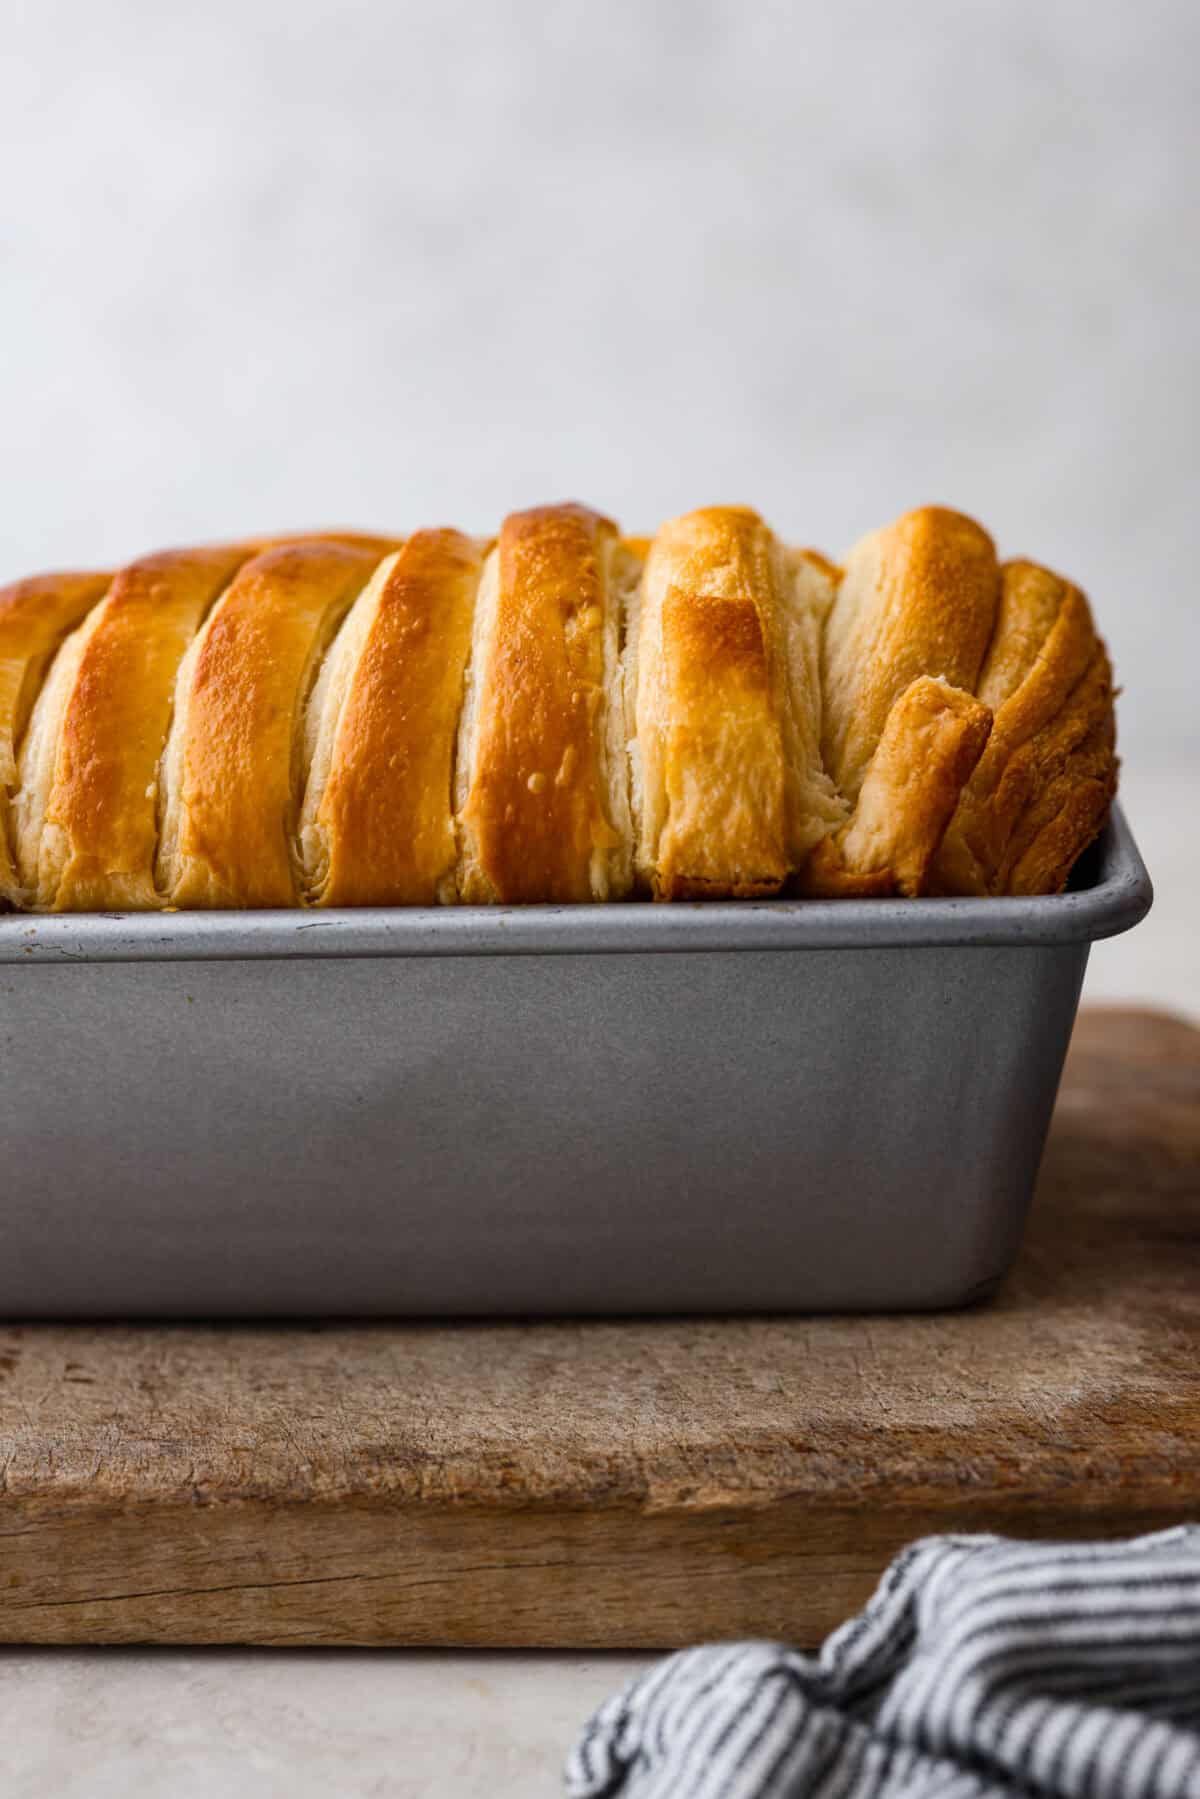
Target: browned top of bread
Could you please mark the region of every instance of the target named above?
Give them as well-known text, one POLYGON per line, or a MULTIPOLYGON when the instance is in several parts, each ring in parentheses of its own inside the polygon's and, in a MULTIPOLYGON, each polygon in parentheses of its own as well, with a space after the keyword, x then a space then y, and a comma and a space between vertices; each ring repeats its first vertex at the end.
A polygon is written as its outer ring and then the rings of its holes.
POLYGON ((468 777, 459 819, 463 849, 459 891, 465 900, 570 902, 602 897, 617 884, 611 866, 622 850, 620 824, 614 817, 606 711, 613 697, 607 679, 605 646, 612 622, 612 567, 618 532, 612 522, 587 508, 569 503, 511 515, 504 521, 484 578, 475 633, 472 712, 462 749, 468 777))
POLYGON ((309 898, 325 905, 427 905, 453 896, 457 855, 452 789, 455 751, 476 594, 487 543, 448 529, 419 531, 383 563, 346 622, 327 663, 310 728, 311 763, 300 831, 309 898))

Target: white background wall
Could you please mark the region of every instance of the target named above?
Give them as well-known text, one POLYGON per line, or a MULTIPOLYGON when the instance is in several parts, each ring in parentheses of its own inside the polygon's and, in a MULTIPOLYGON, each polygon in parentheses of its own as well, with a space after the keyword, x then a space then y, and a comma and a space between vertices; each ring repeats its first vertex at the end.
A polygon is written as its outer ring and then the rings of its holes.
POLYGON ((132 0, 41 0, 6 8, 0 123, 1 573, 120 557, 160 543, 298 523, 489 525, 512 505, 573 494, 613 511, 630 530, 709 499, 749 499, 786 531, 837 552, 863 529, 931 497, 978 512, 1008 552, 1029 551, 1077 576, 1095 597, 1123 678, 1126 755, 1200 754, 1196 685, 1200 611, 1190 559, 1196 480, 1200 11, 1187 0, 904 0, 779 5, 743 0, 598 0, 320 4, 313 0, 212 0, 190 8, 132 0))

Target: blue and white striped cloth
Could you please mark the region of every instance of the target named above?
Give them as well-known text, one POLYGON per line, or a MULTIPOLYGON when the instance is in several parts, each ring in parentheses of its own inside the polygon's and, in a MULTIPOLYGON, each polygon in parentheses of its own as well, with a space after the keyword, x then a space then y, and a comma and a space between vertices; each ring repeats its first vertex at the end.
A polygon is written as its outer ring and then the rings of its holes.
POLYGON ((865 1610, 833 1634, 815 1657, 766 1641, 707 1646, 671 1655, 601 1706, 568 1762, 567 1789, 574 1799, 988 1799, 1017 1794, 1070 1799, 1200 1799, 1200 1527, 1188 1526, 1122 1543, 1073 1545, 1020 1543, 992 1537, 940 1537, 914 1543, 894 1561, 865 1610))

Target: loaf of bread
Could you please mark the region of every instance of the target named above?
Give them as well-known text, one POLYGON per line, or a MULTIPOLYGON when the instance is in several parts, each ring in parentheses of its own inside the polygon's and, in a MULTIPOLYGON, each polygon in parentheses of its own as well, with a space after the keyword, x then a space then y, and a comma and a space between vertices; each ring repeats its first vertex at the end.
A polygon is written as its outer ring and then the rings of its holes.
POLYGON ((637 539, 587 507, 561 503, 509 516, 494 541, 439 528, 401 539, 322 531, 151 555, 112 575, 41 576, 0 590, 0 897, 12 907, 40 911, 550 903, 803 896, 1056 893, 1105 820, 1116 786, 1112 671, 1082 592, 1029 560, 1000 564, 987 532, 955 511, 923 507, 862 540, 838 566, 813 550, 787 546, 747 507, 702 508, 637 539))

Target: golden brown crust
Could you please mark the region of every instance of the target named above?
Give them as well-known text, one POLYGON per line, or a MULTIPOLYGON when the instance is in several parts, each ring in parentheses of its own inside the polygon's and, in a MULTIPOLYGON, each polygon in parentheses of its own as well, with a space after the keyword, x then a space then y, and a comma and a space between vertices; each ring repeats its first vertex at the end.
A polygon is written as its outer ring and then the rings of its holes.
POLYGON ((508 516, 501 528, 476 637, 473 728, 466 744, 466 790, 458 821, 461 835, 460 896, 465 902, 568 902, 618 896, 627 884, 628 847, 614 813, 614 784, 609 767, 609 710, 618 700, 605 652, 606 634, 611 642, 613 595, 609 572, 618 534, 612 522, 581 506, 565 503, 508 516))
POLYGON ((78 632, 58 653, 69 678, 59 686, 53 669, 38 704, 52 696, 58 715, 52 742, 43 742, 46 790, 29 792, 23 750, 18 810, 27 810, 18 833, 19 874, 38 908, 58 910, 149 909, 159 904, 153 878, 157 835, 157 771, 171 715, 173 687, 178 664, 209 606, 232 576, 244 552, 218 547, 150 555, 120 572, 78 632))
POLYGON ((180 671, 174 724, 166 758, 167 795, 158 876, 164 902, 175 907, 269 907, 295 904, 294 835, 299 807, 301 709, 318 661, 341 620, 390 545, 377 540, 368 548, 314 539, 274 548, 245 563, 206 621, 180 671))
POLYGON ((895 700, 922 674, 941 678, 950 685, 973 693, 994 626, 1000 591, 999 571, 991 538, 974 520, 945 509, 925 506, 866 538, 848 556, 838 596, 826 628, 824 648, 824 749, 826 765, 846 798, 853 805, 895 700))
POLYGON ((328 906, 429 905, 452 895, 457 855, 452 789, 455 748, 480 570, 488 545, 451 529, 418 531, 382 568, 358 601, 332 656, 350 659, 324 703, 330 714, 318 729, 326 738, 317 751, 321 767, 310 776, 302 823, 302 849, 312 902, 328 906))
POLYGON ((893 892, 912 897, 928 892, 930 868, 963 789, 985 748, 992 721, 991 710, 971 695, 930 677, 919 677, 895 701, 861 786, 854 815, 840 831, 822 840, 798 875, 798 890, 812 897, 871 896, 893 892))
POLYGON ((996 713, 991 739, 951 823, 937 863, 936 884, 942 892, 975 894, 1054 892, 1062 889, 1076 859, 1103 825, 1116 785, 1115 730, 1111 668, 1085 596, 1072 584, 1036 564, 1023 560, 1007 563, 1002 570, 1002 596, 995 634, 979 681, 979 694, 996 713))
POLYGON ((116 576, 51 576, 0 589, 0 902, 45 909, 582 901, 620 898, 637 887, 662 899, 940 892, 978 895, 1058 891, 1107 816, 1117 782, 1112 669, 1082 592, 1030 560, 998 565, 988 534, 960 513, 924 507, 863 540, 839 567, 813 551, 785 547, 749 508, 710 507, 671 522, 653 539, 628 537, 588 508, 564 504, 512 515, 493 548, 452 531, 421 532, 406 545, 356 532, 285 534, 143 558, 116 576))
POLYGON ((25 579, 0 589, 0 897, 17 904, 21 896, 12 854, 9 815, 10 800, 17 781, 17 751, 43 675, 62 640, 104 594, 111 578, 106 574, 68 572, 25 579))

